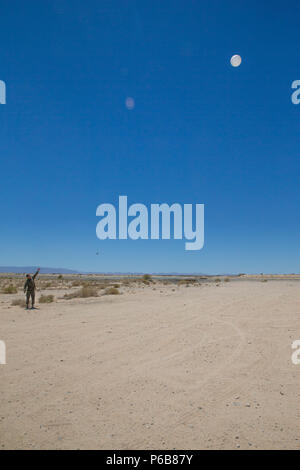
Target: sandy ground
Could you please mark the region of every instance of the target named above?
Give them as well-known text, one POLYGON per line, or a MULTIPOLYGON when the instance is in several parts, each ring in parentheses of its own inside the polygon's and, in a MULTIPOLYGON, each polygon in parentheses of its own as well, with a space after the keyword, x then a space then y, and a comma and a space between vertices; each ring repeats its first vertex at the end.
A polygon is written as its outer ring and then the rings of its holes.
POLYGON ((0 296, 0 338, 7 343, 7 365, 0 365, 0 447, 7 449, 281 449, 300 449, 300 366, 293 365, 291 343, 300 337, 300 282, 296 280, 265 281, 245 280, 205 284, 196 287, 148 286, 131 290, 120 295, 87 299, 59 300, 54 303, 40 305, 38 310, 26 311, 19 307, 11 307, 8 294, 0 296))

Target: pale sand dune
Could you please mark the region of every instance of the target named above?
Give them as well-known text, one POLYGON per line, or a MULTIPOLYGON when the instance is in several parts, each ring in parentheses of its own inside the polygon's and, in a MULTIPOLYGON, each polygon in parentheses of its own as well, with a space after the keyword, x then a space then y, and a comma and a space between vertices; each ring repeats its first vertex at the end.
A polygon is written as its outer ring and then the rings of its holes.
POLYGON ((174 449, 257 449, 300 449, 300 367, 291 363, 291 342, 300 338, 300 281, 282 280, 263 282, 244 279, 220 284, 210 283, 195 287, 156 286, 156 291, 149 286, 119 295, 88 299, 60 300, 52 304, 41 304, 39 310, 27 312, 18 307, 9 307, 12 298, 1 294, 0 313, 1 322, 0 337, 7 344, 7 365, 0 367, 0 448, 43 449, 174 449))

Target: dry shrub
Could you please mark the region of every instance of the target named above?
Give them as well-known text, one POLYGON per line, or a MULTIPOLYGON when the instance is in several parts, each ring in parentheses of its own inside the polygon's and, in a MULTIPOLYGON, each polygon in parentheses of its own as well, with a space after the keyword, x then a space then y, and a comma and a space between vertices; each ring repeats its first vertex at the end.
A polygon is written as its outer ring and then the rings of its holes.
POLYGON ((118 289, 114 287, 111 287, 107 289, 106 288, 105 295, 119 295, 120 293, 118 289))
POLYGON ((104 289, 109 286, 106 285, 108 284, 101 284, 99 283, 95 285, 98 287, 96 288, 100 289, 104 289))
POLYGON ((65 294, 64 297, 66 299, 80 298, 97 297, 98 295, 97 289, 96 289, 93 287, 88 286, 84 286, 79 290, 75 292, 69 294, 65 294))
POLYGON ((41 295, 39 299, 39 302, 42 303, 50 303, 54 302, 54 296, 52 295, 41 295))
POLYGON ((192 279, 191 277, 191 279, 187 278, 188 279, 183 279, 179 280, 178 285, 186 285, 184 286, 189 287, 190 285, 194 285, 197 282, 196 279, 192 279))

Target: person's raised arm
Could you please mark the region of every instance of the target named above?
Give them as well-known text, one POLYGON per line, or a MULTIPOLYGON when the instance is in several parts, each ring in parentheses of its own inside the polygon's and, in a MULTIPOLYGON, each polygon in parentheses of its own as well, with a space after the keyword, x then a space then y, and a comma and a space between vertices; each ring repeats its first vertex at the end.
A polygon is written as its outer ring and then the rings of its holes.
POLYGON ((38 274, 40 270, 40 268, 38 268, 36 272, 33 276, 33 279, 35 279, 38 274))

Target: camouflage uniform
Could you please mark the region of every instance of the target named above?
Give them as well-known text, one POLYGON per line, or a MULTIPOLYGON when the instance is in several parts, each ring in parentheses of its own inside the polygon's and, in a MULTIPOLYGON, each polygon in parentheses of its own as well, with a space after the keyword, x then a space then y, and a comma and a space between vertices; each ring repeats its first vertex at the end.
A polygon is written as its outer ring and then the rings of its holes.
POLYGON ((24 292, 26 292, 26 308, 29 308, 29 303, 31 297, 32 307, 34 307, 35 299, 35 290, 36 288, 35 281, 34 281, 39 272, 39 269, 32 277, 27 279, 24 285, 24 292))

